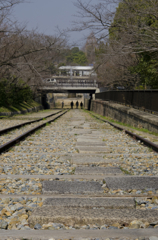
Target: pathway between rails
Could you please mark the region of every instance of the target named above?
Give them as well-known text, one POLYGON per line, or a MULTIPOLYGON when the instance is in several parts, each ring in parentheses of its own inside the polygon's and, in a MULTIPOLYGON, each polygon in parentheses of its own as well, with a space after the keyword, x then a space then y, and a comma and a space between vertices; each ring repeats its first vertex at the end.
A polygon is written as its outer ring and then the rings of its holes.
POLYGON ((45 127, 31 136, 8 152, 0 155, 0 229, 0 239, 17 239, 21 238, 32 239, 80 239, 84 238, 93 239, 135 239, 158 240, 158 161, 157 154, 148 149, 121 132, 113 128, 109 124, 96 120, 87 113, 81 110, 71 110, 59 119, 45 127))

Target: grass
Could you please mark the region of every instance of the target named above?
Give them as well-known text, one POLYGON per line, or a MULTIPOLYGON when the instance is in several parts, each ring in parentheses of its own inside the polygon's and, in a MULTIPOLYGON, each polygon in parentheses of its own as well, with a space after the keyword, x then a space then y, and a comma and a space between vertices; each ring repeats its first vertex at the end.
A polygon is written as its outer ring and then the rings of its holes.
POLYGON ((31 108, 36 107, 41 105, 36 102, 32 100, 32 101, 27 103, 25 102, 20 103, 8 106, 9 105, 3 106, 1 106, 0 109, 0 113, 5 112, 12 112, 21 111, 31 108))
POLYGON ((127 170, 126 170, 121 167, 120 166, 121 171, 128 175, 132 175, 132 173, 131 173, 127 170))
MULTIPOLYGON (((86 110, 84 110, 85 112, 94 114, 98 117, 100 117, 100 118, 108 121, 112 123, 115 123, 122 126, 131 128, 131 129, 139 131, 146 133, 151 134, 155 136, 158 136, 158 133, 152 132, 147 129, 143 128, 133 127, 132 125, 120 122, 113 119, 109 117, 101 116, 103 115, 96 114, 94 112, 86 110)), ((96 118, 93 116, 92 116, 92 117, 96 118)))
POLYGON ((106 182, 103 178, 103 184, 106 184, 106 182))
POLYGON ((75 173, 76 168, 73 168, 70 174, 72 175, 76 174, 75 173))
POLYGON ((38 135, 41 133, 41 130, 38 130, 34 133, 38 135))

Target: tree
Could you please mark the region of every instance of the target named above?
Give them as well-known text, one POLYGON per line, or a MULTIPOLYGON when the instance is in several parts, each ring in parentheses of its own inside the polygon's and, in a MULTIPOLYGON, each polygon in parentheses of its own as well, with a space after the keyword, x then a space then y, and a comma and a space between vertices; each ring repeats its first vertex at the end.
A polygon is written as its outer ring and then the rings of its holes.
POLYGON ((83 49, 84 49, 84 51, 89 63, 91 64, 95 64, 95 52, 98 46, 97 40, 93 33, 93 31, 87 38, 86 43, 83 49))
POLYGON ((76 47, 73 47, 75 48, 72 48, 66 58, 66 63, 69 64, 82 65, 86 65, 87 61, 87 59, 84 52, 78 49, 80 48, 76 47))
MULTIPOLYGON (((59 34, 55 36, 49 36, 39 33, 35 31, 28 31, 25 26, 23 26, 17 22, 13 23, 10 19, 11 10, 15 5, 23 2, 23 0, 0 0, 0 52, 1 50, 0 59, 0 82, 1 90, 3 90, 6 97, 3 99, 8 99, 8 104, 10 104, 12 100, 17 101, 17 99, 26 100, 28 95, 29 96, 33 95, 32 94, 31 88, 34 94, 39 86, 43 84, 43 78, 50 76, 55 69, 54 67, 61 55, 60 51, 61 52, 65 47, 67 43, 66 37, 64 33, 59 32, 59 34), (23 98, 19 97, 23 95, 23 98), (15 94, 17 96, 12 96, 15 94)), ((2 97, 1 99, 2 93, 0 96, 0 104, 2 104, 2 97)))
POLYGON ((157 0, 133 0, 111 1, 106 0, 100 1, 96 4, 92 4, 92 2, 86 3, 81 0, 78 0, 76 5, 80 11, 78 16, 83 18, 77 25, 76 30, 90 29, 94 34, 98 42, 100 41, 104 42, 103 51, 97 52, 97 63, 96 68, 98 72, 99 76, 103 76, 103 72, 106 71, 108 78, 106 78, 105 84, 115 85, 116 83, 128 86, 130 88, 134 88, 140 84, 148 85, 154 89, 157 85, 157 76, 158 70, 157 61, 158 56, 157 52, 158 48, 158 4, 157 0), (110 8, 111 3, 118 6, 115 13, 114 7, 110 8))

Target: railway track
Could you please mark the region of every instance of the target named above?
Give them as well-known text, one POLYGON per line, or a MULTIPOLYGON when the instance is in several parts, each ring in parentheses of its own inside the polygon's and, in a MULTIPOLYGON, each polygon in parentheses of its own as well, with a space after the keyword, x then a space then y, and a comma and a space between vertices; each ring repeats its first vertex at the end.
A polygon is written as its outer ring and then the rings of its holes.
POLYGON ((57 112, 47 115, 43 118, 41 118, 31 121, 27 122, 17 125, 11 127, 6 129, 1 130, 2 133, 10 133, 9 134, 1 136, 0 137, 0 143, 3 145, 0 145, 0 154, 14 146, 14 145, 19 143, 22 140, 39 129, 54 121, 64 114, 65 114, 66 111, 62 112, 63 111, 57 111, 57 112), (12 132, 10 132, 12 130, 16 130, 12 132), (55 114, 55 118, 54 116, 55 114), (40 121, 40 125, 39 123, 40 121), (20 132, 19 130, 20 128, 20 132))
POLYGON ((121 131, 123 131, 128 135, 132 137, 134 139, 139 141, 145 145, 146 146, 153 149, 156 152, 158 152, 158 145, 156 144, 155 144, 147 139, 144 138, 140 136, 139 135, 127 130, 126 129, 121 127, 106 120, 102 119, 102 118, 97 116, 97 115, 91 113, 91 115, 97 119, 99 119, 101 121, 105 122, 109 124, 115 128, 121 131))
MULTIPOLYGON (((39 114, 36 115, 37 119, 33 120, 25 121, 26 120, 21 120, 22 123, 18 124, 16 124, 16 123, 9 127, 5 128, 2 125, 0 131, 0 136, 9 132, 16 129, 22 128, 24 126, 31 124, 36 123, 43 120, 44 119, 48 119, 46 118, 51 117, 58 113, 63 112, 61 111, 52 111, 54 112, 48 115, 49 114, 43 114, 42 117, 38 118, 38 116, 39 114)), ((13 122, 11 121, 7 121, 7 124, 13 122)), ((1 120, 3 124, 4 126, 4 120, 1 120)), ((6 124, 6 120, 5 118, 5 122, 6 124)))
POLYGON ((54 118, 58 121, 49 120, 49 125, 45 122, 40 124, 41 130, 34 129, 34 134, 27 136, 9 151, 4 150, 0 157, 0 239, 18 239, 22 238, 29 239, 102 239, 158 240, 158 160, 157 153, 126 135, 125 131, 121 131, 115 128, 108 123, 95 118, 81 110, 71 110, 71 111, 59 113, 54 118))

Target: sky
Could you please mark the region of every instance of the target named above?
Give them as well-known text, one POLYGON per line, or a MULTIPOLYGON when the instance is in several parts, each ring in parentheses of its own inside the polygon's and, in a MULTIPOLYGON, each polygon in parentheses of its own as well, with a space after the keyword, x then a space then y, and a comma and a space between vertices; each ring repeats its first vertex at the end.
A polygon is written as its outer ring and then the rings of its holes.
MULTIPOLYGON (((77 1, 75 0, 26 0, 26 2, 21 4, 16 5, 12 13, 14 18, 21 23, 27 24, 27 29, 29 30, 37 28, 38 32, 50 35, 54 35, 56 33, 57 27, 62 30, 66 30, 68 28, 72 27, 72 22, 76 20, 75 14, 77 13, 77 8, 76 8, 73 3, 77 1)), ((70 43, 76 43, 77 46, 82 47, 86 40, 85 41, 85 36, 86 36, 90 33, 88 32, 81 33, 77 32, 76 32, 67 33, 70 35, 69 41, 70 39, 70 43)), ((98 0, 94 0, 92 1, 97 3, 98 0)), ((87 1, 89 0, 84 0, 87 1)))

